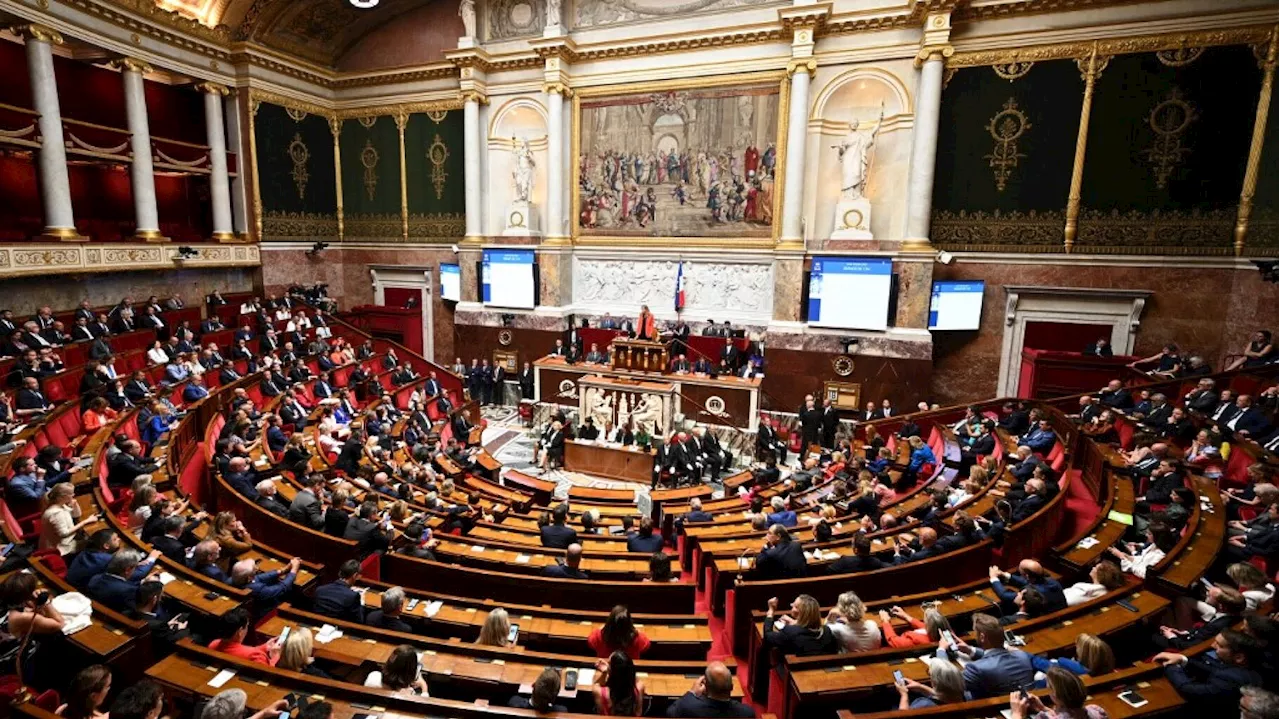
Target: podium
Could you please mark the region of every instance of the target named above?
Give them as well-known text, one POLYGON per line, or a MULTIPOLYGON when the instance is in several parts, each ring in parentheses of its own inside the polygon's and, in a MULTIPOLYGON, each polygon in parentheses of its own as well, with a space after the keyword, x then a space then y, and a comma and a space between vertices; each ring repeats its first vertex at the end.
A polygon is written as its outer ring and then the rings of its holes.
POLYGON ((665 372, 669 362, 668 349, 665 343, 648 340, 622 338, 614 338, 610 346, 610 368, 617 370, 624 370, 654 372, 665 372))

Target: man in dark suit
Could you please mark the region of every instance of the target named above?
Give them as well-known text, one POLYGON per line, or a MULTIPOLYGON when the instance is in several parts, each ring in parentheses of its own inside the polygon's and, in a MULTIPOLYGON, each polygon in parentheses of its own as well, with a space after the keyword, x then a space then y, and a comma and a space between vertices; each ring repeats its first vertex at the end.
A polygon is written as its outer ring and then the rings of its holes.
POLYGON ((402 386, 411 383, 417 378, 408 362, 404 362, 397 371, 392 374, 392 382, 397 386, 402 386))
POLYGON ((1205 603, 1214 610, 1203 622, 1186 631, 1179 630, 1168 626, 1161 626, 1152 638, 1154 644, 1163 649, 1187 649, 1211 640, 1221 632, 1242 622, 1247 606, 1244 596, 1233 587, 1217 584, 1208 588, 1205 603))
POLYGON ((343 534, 343 538, 357 542, 357 551, 363 556, 371 552, 387 549, 390 545, 391 533, 384 523, 378 520, 378 506, 376 501, 366 501, 360 507, 358 514, 350 518, 343 534))
POLYGON ((1215 381, 1210 378, 1201 378, 1198 383, 1197 387, 1187 394, 1184 398, 1184 403, 1187 408, 1196 413, 1203 415, 1208 415, 1215 409, 1218 403, 1218 393, 1215 388, 1215 381))
POLYGON ((918 533, 918 548, 913 548, 901 542, 895 545, 893 564, 898 565, 930 558, 937 555, 940 551, 936 545, 938 539, 936 530, 930 527, 922 527, 918 533))
POLYGON ((361 594, 351 588, 360 578, 360 563, 355 559, 345 561, 340 567, 338 579, 315 590, 312 609, 316 613, 335 618, 359 623, 363 622, 364 612, 361 594))
POLYGON ((757 430, 756 453, 758 459, 762 459, 771 454, 776 458, 777 462, 785 463, 787 447, 781 439, 775 426, 768 419, 761 419, 757 430))
POLYGON ((719 356, 720 360, 727 364, 731 371, 737 369, 741 361, 741 353, 735 345, 731 337, 725 336, 725 345, 721 350, 719 356))
POLYGON ((701 499, 697 498, 690 499, 690 511, 682 517, 684 522, 697 523, 701 523, 714 521, 714 516, 704 511, 701 499))
POLYGON ((839 424, 839 416, 837 411, 832 405, 829 397, 824 397, 822 404, 822 415, 821 419, 822 433, 822 441, 821 446, 825 448, 831 448, 835 447, 835 438, 839 424))
MULTIPOLYGON (((90 580, 94 577, 104 573, 113 555, 121 546, 121 541, 117 533, 111 529, 100 529, 88 537, 84 549, 76 555, 67 568, 64 579, 79 591, 85 591, 90 580)), ((147 573, 144 571, 129 579, 140 579, 147 573)))
POLYGON ((90 301, 87 299, 83 299, 79 304, 74 314, 73 319, 77 320, 81 318, 85 319, 87 323, 94 321, 94 314, 92 310, 90 301))
POLYGON ((1232 417, 1225 422, 1218 422, 1219 429, 1225 435, 1230 433, 1238 437, 1246 438, 1264 434, 1270 423, 1265 413, 1254 405, 1251 396, 1243 394, 1236 399, 1236 406, 1237 410, 1232 417))
POLYGON ((534 399, 535 383, 535 377, 533 369, 530 363, 525 362, 519 378, 522 399, 530 400, 534 399))
POLYGON ((733 676, 729 669, 721 662, 715 661, 709 663, 703 675, 696 680, 691 690, 678 699, 669 707, 666 716, 680 718, 743 718, 754 717, 754 710, 749 706, 732 698, 733 676))
POLYGON ((1045 505, 1047 498, 1045 485, 1041 480, 1033 478, 1026 481, 1024 485, 1026 495, 1015 507, 1009 523, 1015 524, 1029 518, 1045 505))
POLYGON ((577 532, 571 527, 565 526, 569 510, 566 504, 559 504, 552 512, 552 523, 540 528, 540 539, 542 546, 555 549, 565 549, 578 542, 577 532))
POLYGON ((1261 673, 1252 667, 1261 666, 1264 647, 1259 641, 1245 633, 1227 629, 1215 637, 1212 650, 1190 658, 1181 654, 1162 652, 1155 656, 1154 660, 1165 667, 1165 676, 1183 698, 1188 701, 1190 710, 1198 710, 1204 715, 1233 716, 1238 714, 1242 687, 1263 686, 1264 681, 1261 673))
POLYGON ((112 555, 103 572, 90 579, 86 587, 86 593, 92 599, 117 612, 125 613, 134 607, 137 591, 142 579, 151 569, 160 553, 155 550, 144 559, 140 553, 132 549, 119 549, 112 555), (139 569, 146 569, 139 574, 139 569))
POLYGON ((401 618, 406 604, 406 598, 404 590, 399 587, 393 587, 383 592, 381 599, 381 608, 368 613, 365 619, 365 625, 387 630, 401 632, 412 632, 412 626, 401 618))
POLYGON ((801 426, 802 444, 801 451, 802 455, 807 452, 809 447, 814 444, 818 444, 823 420, 822 411, 817 408, 813 395, 806 395, 802 406, 798 411, 798 420, 801 426))
POLYGON ((806 574, 807 564, 801 543, 792 539, 788 531, 780 525, 776 524, 768 528, 765 538, 765 546, 756 556, 752 579, 765 580, 801 578, 806 574))
POLYGON ((27 418, 43 415, 54 407, 40 389, 39 379, 30 375, 22 379, 22 388, 18 390, 14 399, 14 415, 27 418))
POLYGON ((1108 338, 1098 338, 1095 342, 1084 349, 1083 354, 1087 356, 1108 357, 1113 356, 1113 351, 1108 338))
POLYGON ((228 470, 223 476, 230 486, 240 494, 252 500, 256 501, 259 496, 256 489, 258 478, 257 474, 249 464, 247 458, 238 456, 231 459, 228 466, 228 470))
POLYGON ((95 337, 104 337, 112 334, 112 330, 108 318, 105 314, 99 314, 94 322, 91 322, 89 326, 95 337))
POLYGON ((887 566, 884 562, 871 554, 872 542, 865 532, 860 531, 855 533, 852 542, 854 554, 843 556, 828 566, 827 570, 829 574, 842 574, 874 570, 887 566))
POLYGON ((1123 411, 1129 411, 1134 405, 1134 401, 1130 392, 1125 388, 1120 380, 1111 380, 1106 387, 1101 390, 1098 395, 1100 403, 1104 406, 1123 411))
POLYGON ((76 322, 72 329, 71 333, 70 342, 92 342, 95 336, 90 327, 90 322, 82 318, 77 318, 76 322))
POLYGON ((178 642, 189 636, 188 621, 180 617, 171 617, 162 605, 161 601, 164 590, 164 584, 155 580, 142 582, 138 587, 133 605, 125 614, 131 619, 144 622, 148 629, 153 654, 158 658, 171 653, 178 642))
POLYGON ((1017 573, 1002 572, 995 566, 989 567, 989 577, 994 593, 1004 604, 1003 609, 1006 613, 1013 609, 1014 598, 1018 591, 1029 586, 1037 590, 1044 599, 1046 613, 1067 608, 1067 601, 1061 583, 1046 572, 1037 560, 1027 559, 1020 561, 1017 573))
POLYGON ((437 378, 437 373, 433 370, 428 372, 428 378, 423 386, 423 396, 429 398, 437 396, 441 393, 441 386, 437 378))
POLYGON ((858 421, 867 422, 878 420, 883 418, 883 416, 872 400, 866 403, 865 409, 861 414, 861 416, 858 421))
POLYGON ((130 486, 135 478, 143 474, 149 474, 160 468, 157 463, 142 459, 141 454, 141 444, 134 440, 129 440, 121 446, 121 451, 108 458, 108 485, 113 486, 130 486))
POLYGON ((161 529, 164 533, 152 539, 153 548, 173 561, 182 564, 186 564, 186 553, 189 547, 193 547, 199 542, 193 531, 198 522, 188 523, 182 516, 172 515, 161 520, 161 529))
POLYGON ((581 580, 589 578, 588 574, 580 569, 581 558, 583 549, 581 545, 575 542, 566 547, 566 553, 563 563, 558 562, 544 567, 541 576, 564 579, 576 579, 581 580))

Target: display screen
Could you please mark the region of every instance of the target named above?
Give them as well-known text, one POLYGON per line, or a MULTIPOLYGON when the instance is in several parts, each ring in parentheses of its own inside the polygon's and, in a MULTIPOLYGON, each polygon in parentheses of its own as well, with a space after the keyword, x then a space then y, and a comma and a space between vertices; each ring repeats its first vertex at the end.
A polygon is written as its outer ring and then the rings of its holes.
POLYGON ((532 309, 536 306, 534 252, 522 250, 485 250, 483 254, 481 286, 483 304, 500 307, 532 309))
POLYGON ((808 321, 811 325, 846 329, 887 330, 892 281, 892 263, 889 259, 849 257, 819 257, 813 259, 810 277, 808 321))
POLYGON ((461 281, 460 266, 456 264, 441 264, 439 281, 441 290, 442 299, 456 302, 460 301, 461 295, 460 285, 461 281))
POLYGON ((928 330, 979 330, 985 286, 984 281, 934 281, 931 293, 928 330))

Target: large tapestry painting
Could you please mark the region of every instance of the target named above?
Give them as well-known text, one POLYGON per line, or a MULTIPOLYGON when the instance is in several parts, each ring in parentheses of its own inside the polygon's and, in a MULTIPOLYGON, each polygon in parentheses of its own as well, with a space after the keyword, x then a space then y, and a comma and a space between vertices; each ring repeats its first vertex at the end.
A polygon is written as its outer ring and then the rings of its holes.
POLYGON ((757 237, 772 236, 778 151, 779 84, 669 91, 580 99, 577 211, 579 234, 594 236, 701 237, 757 237))
POLYGON ((262 239, 337 239, 338 227, 333 135, 329 119, 323 116, 266 102, 255 103, 254 135, 262 216, 262 239))

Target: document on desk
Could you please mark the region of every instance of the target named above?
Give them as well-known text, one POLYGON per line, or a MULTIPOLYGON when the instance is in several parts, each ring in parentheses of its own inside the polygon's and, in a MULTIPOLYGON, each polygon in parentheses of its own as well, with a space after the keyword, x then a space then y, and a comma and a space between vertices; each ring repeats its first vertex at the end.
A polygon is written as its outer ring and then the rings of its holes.
POLYGON ((207 684, 215 688, 220 688, 225 685, 228 681, 236 675, 235 671, 224 669, 214 676, 207 684))

